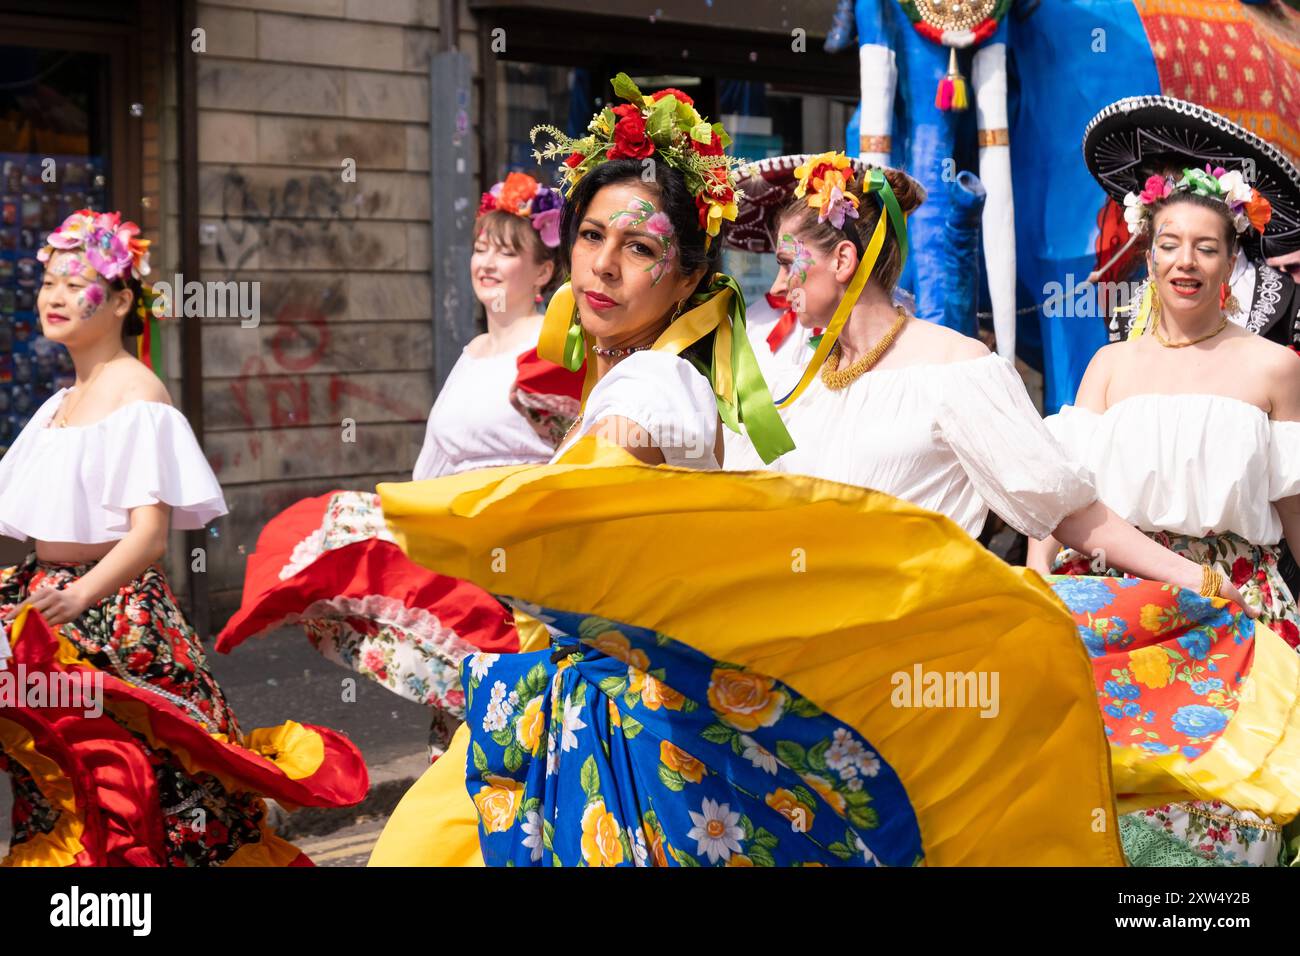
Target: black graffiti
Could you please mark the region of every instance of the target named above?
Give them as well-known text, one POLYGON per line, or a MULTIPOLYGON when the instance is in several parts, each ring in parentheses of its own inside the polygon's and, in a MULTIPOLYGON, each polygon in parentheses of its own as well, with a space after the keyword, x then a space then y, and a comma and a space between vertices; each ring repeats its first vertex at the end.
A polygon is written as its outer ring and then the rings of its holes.
POLYGON ((292 178, 267 193, 263 210, 247 178, 237 169, 233 167, 224 174, 221 184, 221 236, 216 248, 218 260, 229 269, 241 269, 258 250, 274 246, 280 253, 301 254, 311 247, 324 247, 332 252, 341 249, 343 236, 329 234, 332 226, 340 223, 345 230, 352 230, 359 211, 337 183, 321 174, 313 174, 308 179, 292 178), (250 229, 257 229, 258 241, 250 241, 250 229))

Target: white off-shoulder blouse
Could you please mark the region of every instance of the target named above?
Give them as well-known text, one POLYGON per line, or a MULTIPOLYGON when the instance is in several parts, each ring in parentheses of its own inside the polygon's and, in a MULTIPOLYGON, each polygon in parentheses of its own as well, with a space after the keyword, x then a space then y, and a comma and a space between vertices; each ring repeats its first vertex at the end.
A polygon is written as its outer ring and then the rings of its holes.
POLYGON ((668 352, 648 350, 635 353, 620 361, 596 383, 587 399, 582 418, 555 453, 555 460, 581 437, 593 431, 601 420, 614 416, 626 418, 644 429, 664 456, 666 464, 697 469, 716 469, 720 466, 714 453, 719 421, 716 402, 710 382, 688 361, 668 352))
POLYGON ((1234 398, 1205 394, 1140 394, 1118 401, 1102 414, 1070 405, 1045 421, 1075 459, 1092 472, 1100 499, 1122 518, 1140 528, 1202 537, 1212 532, 1234 532, 1257 546, 1278 544, 1284 532, 1274 502, 1300 492, 1300 422, 1272 421, 1260 407, 1234 398))
POLYGON ((434 478, 482 468, 506 465, 544 463, 550 459, 554 449, 510 402, 510 392, 518 373, 517 358, 536 344, 529 343, 517 349, 484 357, 474 357, 464 349, 439 393, 428 418, 425 438, 413 472, 414 481, 434 478))
POLYGON ((48 427, 68 390, 62 388, 41 406, 0 461, 0 534, 22 540, 94 544, 122 539, 130 530, 129 512, 136 507, 161 503, 171 506, 171 527, 180 531, 200 528, 228 511, 219 484, 184 415, 174 407, 160 402, 139 401, 126 404, 99 421, 85 426, 48 427))
MULTIPOLYGON (((796 447, 771 465, 782 472, 806 474, 881 491, 947 516, 974 537, 981 532, 990 508, 1018 531, 1039 538, 1051 533, 1064 518, 1098 498, 1085 469, 1074 463, 1044 425, 1012 364, 992 354, 959 362, 872 370, 844 390, 829 390, 817 376, 802 395, 782 414, 796 447)), ((729 443, 727 468, 740 467, 741 460, 732 461, 729 443)))

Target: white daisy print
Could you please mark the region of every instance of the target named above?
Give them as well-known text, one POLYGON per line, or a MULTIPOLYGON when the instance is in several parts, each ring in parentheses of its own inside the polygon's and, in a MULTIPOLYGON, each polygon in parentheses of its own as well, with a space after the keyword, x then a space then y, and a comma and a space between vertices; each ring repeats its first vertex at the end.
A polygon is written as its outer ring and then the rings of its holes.
POLYGON ((522 830, 525 836, 522 842, 523 846, 530 849, 530 858, 532 862, 539 862, 543 855, 543 828, 540 816, 535 810, 531 810, 526 813, 526 818, 522 825, 522 830))
POLYGON ((477 680, 481 681, 487 674, 492 665, 499 659, 500 655, 493 653, 485 653, 477 652, 469 656, 469 660, 470 670, 473 677, 477 680))
POLYGON ((581 706, 572 702, 571 698, 566 696, 564 703, 563 726, 561 744, 561 752, 566 752, 577 747, 578 743, 576 732, 587 728, 586 724, 581 720, 581 706))
POLYGON ((638 867, 645 867, 649 865, 648 858, 648 851, 643 830, 640 826, 628 828, 629 840, 633 853, 634 865, 638 867))
POLYGON ((694 825, 686 836, 697 841, 697 855, 705 855, 711 863, 716 863, 719 859, 728 860, 732 853, 741 853, 740 839, 745 835, 739 824, 740 813, 730 811, 729 804, 719 804, 708 798, 704 798, 700 813, 688 811, 694 825))
POLYGON ((773 775, 777 773, 777 760, 775 756, 757 743, 751 737, 741 734, 740 740, 744 748, 743 757, 751 761, 752 766, 759 768, 773 775))

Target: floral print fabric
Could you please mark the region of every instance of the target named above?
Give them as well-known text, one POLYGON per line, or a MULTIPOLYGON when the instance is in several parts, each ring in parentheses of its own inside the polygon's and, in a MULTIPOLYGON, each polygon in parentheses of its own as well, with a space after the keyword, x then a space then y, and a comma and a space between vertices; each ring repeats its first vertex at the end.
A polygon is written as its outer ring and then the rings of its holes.
MULTIPOLYGON (((162 572, 154 566, 59 630, 90 665, 175 704, 210 734, 222 733, 235 742, 243 741, 236 720, 208 666, 198 637, 188 625, 162 572)), ((154 774, 162 814, 165 862, 174 866, 221 865, 242 846, 260 840, 265 804, 255 792, 229 792, 212 773, 188 774, 177 755, 150 746, 142 734, 131 732, 154 774)), ((0 755, 0 768, 10 771, 14 794, 12 847, 55 828, 59 813, 43 796, 32 777, 16 762, 0 755)), ((6 613, 44 582, 61 588, 84 575, 92 566, 40 562, 33 553, 20 565, 0 569, 0 613, 6 613)))
POLYGON ((629 866, 916 865, 923 856, 917 820, 903 786, 888 762, 862 737, 777 680, 724 662, 714 661, 667 636, 588 615, 526 608, 551 628, 555 651, 506 655, 475 653, 462 666, 471 738, 466 785, 478 811, 482 853, 488 865, 629 866))
MULTIPOLYGON (((1224 606, 1178 587, 1154 585, 1106 569, 1104 577, 1086 577, 1103 572, 1077 551, 1065 550, 1058 556, 1053 569, 1074 576, 1048 579, 1056 593, 1076 616, 1081 638, 1092 658, 1106 733, 1112 745, 1135 745, 1158 754, 1177 750, 1192 760, 1215 742, 1234 715, 1252 658, 1254 622, 1224 606), (1168 600, 1151 601, 1150 588, 1158 587, 1168 600)), ((1150 830, 1181 843, 1204 861, 1225 865, 1277 865, 1282 853, 1281 827, 1261 816, 1215 801, 1177 803, 1130 814, 1125 840, 1126 853, 1141 845, 1141 856, 1130 856, 1130 863, 1174 857, 1151 849, 1150 830), (1137 832, 1143 839, 1129 840, 1137 832)), ((1253 545, 1229 533, 1201 537, 1147 532, 1152 539, 1198 563, 1211 562, 1241 590, 1246 602, 1260 611, 1260 620, 1295 648, 1298 641, 1296 603, 1277 570, 1277 549, 1253 545)))
MULTIPOLYGON (((293 618, 303 629, 312 645, 326 658, 367 677, 402 697, 432 709, 428 748, 432 759, 441 755, 464 714, 464 697, 459 678, 460 662, 475 648, 441 623, 434 608, 410 607, 398 598, 376 593, 361 599, 344 596, 314 602, 293 618)), ((304 569, 324 553, 370 538, 392 542, 376 493, 340 491, 331 497, 320 529, 295 550, 289 565, 279 574, 282 580, 304 569)))

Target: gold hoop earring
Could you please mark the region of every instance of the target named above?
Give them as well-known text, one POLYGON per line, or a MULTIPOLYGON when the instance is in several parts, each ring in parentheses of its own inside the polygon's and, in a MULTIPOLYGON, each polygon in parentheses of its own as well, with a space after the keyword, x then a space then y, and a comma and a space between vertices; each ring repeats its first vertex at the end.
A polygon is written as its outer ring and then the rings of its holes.
POLYGON ((678 303, 677 308, 670 320, 670 325, 680 317, 687 301, 689 297, 683 299, 678 303))

